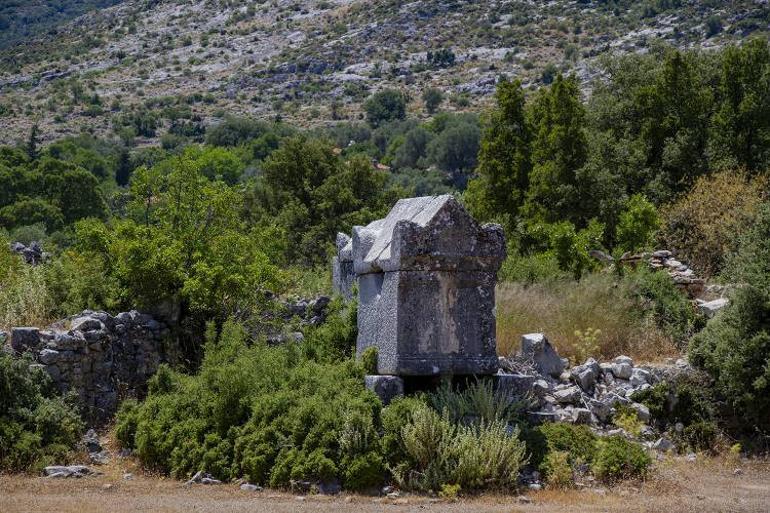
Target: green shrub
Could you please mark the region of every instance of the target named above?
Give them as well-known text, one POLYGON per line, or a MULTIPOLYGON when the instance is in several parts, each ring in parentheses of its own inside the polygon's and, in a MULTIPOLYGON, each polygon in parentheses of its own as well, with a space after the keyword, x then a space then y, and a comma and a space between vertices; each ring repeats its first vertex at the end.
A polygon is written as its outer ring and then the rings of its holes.
POLYGON ((728 308, 709 321, 705 329, 691 340, 689 355, 692 364, 706 370, 714 380, 715 390, 719 398, 725 401, 732 411, 735 420, 734 427, 738 430, 749 432, 755 427, 765 431, 770 428, 770 342, 770 205, 765 204, 761 209, 757 220, 742 240, 740 250, 730 266, 729 275, 737 282, 746 284, 735 292, 728 308))
POLYGON ((694 451, 708 451, 715 452, 715 447, 719 432, 715 422, 707 421, 699 421, 685 427, 679 437, 679 444, 687 447, 694 451))
POLYGON ((478 380, 461 390, 454 390, 447 382, 434 392, 428 395, 428 402, 437 412, 448 417, 451 422, 455 423, 502 422, 512 424, 518 423, 527 404, 525 400, 512 396, 494 389, 494 383, 490 380, 478 380))
POLYGON ((74 406, 72 397, 63 398, 56 393, 47 374, 38 368, 30 367, 31 361, 24 359, 17 359, 0 351, 0 469, 12 471, 38 470, 47 465, 60 464, 67 461, 70 453, 81 436, 84 426, 74 406))
POLYGON ((382 443, 382 448, 388 467, 392 469, 401 470, 409 465, 407 455, 401 437, 403 428, 412 422, 415 412, 424 408, 426 403, 423 397, 403 397, 393 400, 382 412, 382 426, 383 430, 382 443))
POLYGON ((611 436, 598 441, 594 463, 592 467, 593 471, 598 478, 610 482, 619 480, 644 476, 651 462, 651 458, 640 445, 630 441, 620 436, 611 436))
POLYGON ((683 375, 672 380, 668 380, 657 384, 645 390, 635 392, 631 397, 633 401, 644 404, 649 409, 651 418, 658 429, 666 429, 678 423, 689 426, 690 424, 713 420, 715 413, 713 393, 707 382, 702 377, 683 375))
POLYGON ((544 473, 548 486, 555 488, 566 488, 570 487, 574 484, 573 477, 573 470, 569 461, 570 457, 569 453, 562 451, 552 451, 547 454, 541 467, 544 473))
POLYGON ((645 249, 651 246, 653 237, 660 224, 657 209, 642 195, 637 194, 629 198, 625 211, 620 214, 616 231, 616 249, 622 251, 637 251, 645 249))
POLYGON ((702 326, 702 320, 689 300, 675 285, 667 273, 660 271, 652 271, 645 268, 639 268, 625 277, 631 285, 632 291, 649 313, 657 326, 681 346, 688 338, 702 326))
POLYGON ((364 104, 364 109, 367 114, 367 118, 371 125, 375 127, 384 122, 402 119, 405 119, 407 99, 403 93, 397 90, 390 89, 386 89, 371 96, 364 104))
POLYGON ((509 435, 507 426, 501 422, 484 422, 467 426, 452 423, 447 417, 443 417, 427 406, 413 411, 411 422, 404 426, 401 433, 401 439, 408 464, 394 469, 394 476, 403 487, 425 491, 437 491, 447 484, 456 485, 465 490, 474 490, 486 488, 509 489, 516 486, 519 470, 526 461, 524 444, 519 440, 517 427, 509 435))
POLYGON ((613 416, 612 422, 616 426, 622 429, 627 433, 635 437, 640 437, 644 423, 640 420, 636 411, 627 406, 619 405, 616 412, 613 416))
MULTIPOLYGON (((117 422, 118 438, 124 446, 135 448, 137 456, 147 466, 182 478, 200 470, 206 470, 221 479, 246 478, 253 482, 286 488, 292 480, 327 481, 339 478, 347 488, 366 488, 383 480, 384 470, 378 433, 380 404, 375 395, 363 389, 363 371, 351 360, 328 364, 336 355, 324 358, 317 346, 313 350, 319 357, 319 362, 307 358, 308 349, 298 344, 272 348, 260 343, 247 347, 245 330, 233 322, 227 322, 219 336, 209 338, 199 375, 186 376, 162 367, 150 382, 148 399, 140 405, 128 403, 121 408, 117 422)), ((331 340, 331 332, 319 335, 320 328, 307 339, 306 346, 321 338, 334 352, 338 343, 331 340)), ((343 319, 330 319, 331 331, 339 334, 343 319)))
POLYGON ((529 438, 536 440, 540 437, 540 442, 533 443, 531 448, 533 452, 532 461, 539 463, 544 461, 549 452, 565 452, 569 455, 568 460, 572 466, 582 463, 591 464, 595 458, 597 437, 587 426, 562 423, 548 423, 536 428, 535 433, 529 438))

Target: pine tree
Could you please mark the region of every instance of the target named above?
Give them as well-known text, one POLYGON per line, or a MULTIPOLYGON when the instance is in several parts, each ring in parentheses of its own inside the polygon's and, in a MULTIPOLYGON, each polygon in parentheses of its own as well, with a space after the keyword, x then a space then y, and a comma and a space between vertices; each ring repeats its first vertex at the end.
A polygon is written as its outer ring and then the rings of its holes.
POLYGON ((39 129, 37 123, 31 127, 30 134, 26 146, 26 151, 28 155, 31 160, 36 160, 39 155, 38 151, 39 139, 39 129))
POLYGON ((584 227, 587 221, 584 214, 585 206, 581 200, 577 171, 585 164, 587 157, 587 141, 585 131, 585 109, 581 101, 577 80, 559 75, 550 88, 541 90, 528 112, 533 128, 532 158, 533 166, 525 208, 526 216, 549 222, 569 220, 579 227, 584 227))
POLYGON ((498 85, 496 93, 496 106, 490 115, 481 141, 477 171, 477 177, 469 183, 466 200, 474 215, 482 219, 497 219, 508 224, 515 223, 524 200, 529 181, 529 175, 531 167, 530 155, 531 129, 525 115, 525 98, 520 82, 501 81, 498 85))

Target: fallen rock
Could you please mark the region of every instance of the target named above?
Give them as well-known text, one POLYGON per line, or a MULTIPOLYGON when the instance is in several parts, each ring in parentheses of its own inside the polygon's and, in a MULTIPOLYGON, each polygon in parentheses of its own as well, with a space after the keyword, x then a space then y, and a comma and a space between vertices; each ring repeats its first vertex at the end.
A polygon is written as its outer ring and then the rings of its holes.
POLYGON ((675 445, 671 441, 664 437, 661 437, 653 444, 651 448, 655 450, 663 452, 667 452, 675 449, 675 445))
POLYGON ((716 313, 723 309, 729 305, 729 299, 725 298, 720 298, 710 301, 698 301, 698 311, 702 314, 709 318, 715 317, 716 313))
POLYGON ((262 487, 249 483, 244 483, 240 485, 240 490, 248 492, 255 492, 262 491, 262 487))
POLYGON ((85 465, 71 465, 69 466, 49 466, 44 468, 44 476, 52 478, 79 478, 101 474, 97 471, 96 471, 85 465))
POLYGON ((185 483, 185 485, 200 484, 206 485, 210 485, 221 484, 221 481, 216 479, 209 474, 202 471, 199 471, 194 474, 192 478, 185 483))
POLYGON ((561 386, 556 389, 552 394, 558 403, 563 404, 577 404, 581 397, 581 393, 580 389, 576 386, 561 386))
POLYGON ((543 333, 523 334, 521 341, 521 355, 531 359, 539 373, 554 378, 558 378, 561 374, 565 367, 564 363, 543 333))

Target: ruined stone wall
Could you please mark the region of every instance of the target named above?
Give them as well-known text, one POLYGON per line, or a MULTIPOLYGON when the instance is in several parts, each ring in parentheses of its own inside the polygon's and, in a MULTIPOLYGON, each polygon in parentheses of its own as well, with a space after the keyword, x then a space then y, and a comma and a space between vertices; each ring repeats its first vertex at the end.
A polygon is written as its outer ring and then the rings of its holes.
POLYGON ((143 394, 148 380, 156 371, 160 363, 164 360, 163 343, 169 333, 167 327, 150 316, 134 311, 121 313, 113 317, 105 312, 84 311, 76 316, 56 323, 45 330, 27 327, 13 328, 10 334, 11 347, 16 354, 30 354, 36 363, 50 375, 54 383, 62 392, 73 391, 77 393, 85 418, 95 422, 106 421, 116 410, 120 399, 143 394))

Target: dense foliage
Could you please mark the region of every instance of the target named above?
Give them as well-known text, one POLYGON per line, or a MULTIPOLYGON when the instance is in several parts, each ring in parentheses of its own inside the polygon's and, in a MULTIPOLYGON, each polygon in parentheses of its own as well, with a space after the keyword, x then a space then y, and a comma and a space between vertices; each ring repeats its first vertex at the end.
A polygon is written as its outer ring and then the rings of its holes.
MULTIPOLYGON (((463 490, 514 487, 524 458, 524 446, 518 441, 516 429, 510 432, 503 417, 479 415, 479 424, 468 426, 454 419, 446 407, 443 416, 421 399, 403 399, 384 409, 374 394, 363 389, 363 369, 345 356, 344 345, 353 343, 342 316, 310 333, 306 343, 270 348, 260 341, 248 346, 244 329, 232 322, 226 323, 219 335, 211 328, 204 358, 198 375, 188 377, 163 366, 151 381, 149 398, 143 403, 125 402, 118 415, 117 434, 122 445, 135 449, 137 456, 148 466, 181 478, 203 469, 224 480, 243 477, 253 482, 286 488, 296 481, 319 483, 341 482, 348 489, 366 489, 382 483, 388 468, 403 486, 423 490, 438 490, 445 484, 459 485, 463 490)), ((486 385, 450 400, 451 391, 443 392, 444 401, 462 405, 504 404, 486 385)))
POLYGON ((770 267, 770 206, 764 204, 755 222, 744 235, 737 255, 731 264, 730 275, 742 285, 734 292, 731 305, 707 325, 704 330, 693 338, 689 353, 691 361, 707 370, 714 377, 716 390, 727 403, 736 417, 740 419, 739 426, 746 431, 754 427, 766 431, 770 425, 770 267))
MULTIPOLYGON (((592 248, 634 252, 649 246, 659 221, 653 210, 685 194, 698 179, 718 170, 745 169, 753 175, 767 172, 770 127, 766 111, 770 105, 769 89, 762 86, 770 78, 770 48, 766 40, 752 39, 741 47, 730 47, 716 56, 659 48, 647 55, 605 60, 604 68, 610 80, 597 82, 589 103, 583 104, 576 79, 557 76, 550 87, 542 88, 527 101, 518 82, 499 83, 495 106, 486 123, 476 177, 470 184, 465 199, 477 217, 503 222, 512 241, 512 256, 555 251, 561 268, 579 275, 589 269, 586 252, 592 248)), ((669 230, 687 230, 671 217, 669 230)), ((682 242, 682 236, 670 231, 672 242, 682 242)))
POLYGON ((48 375, 41 369, 31 366, 31 362, 25 359, 16 359, 0 350, 0 469, 15 471, 38 470, 47 465, 65 462, 70 452, 82 433, 84 426, 70 396, 64 400, 54 388, 48 375))

